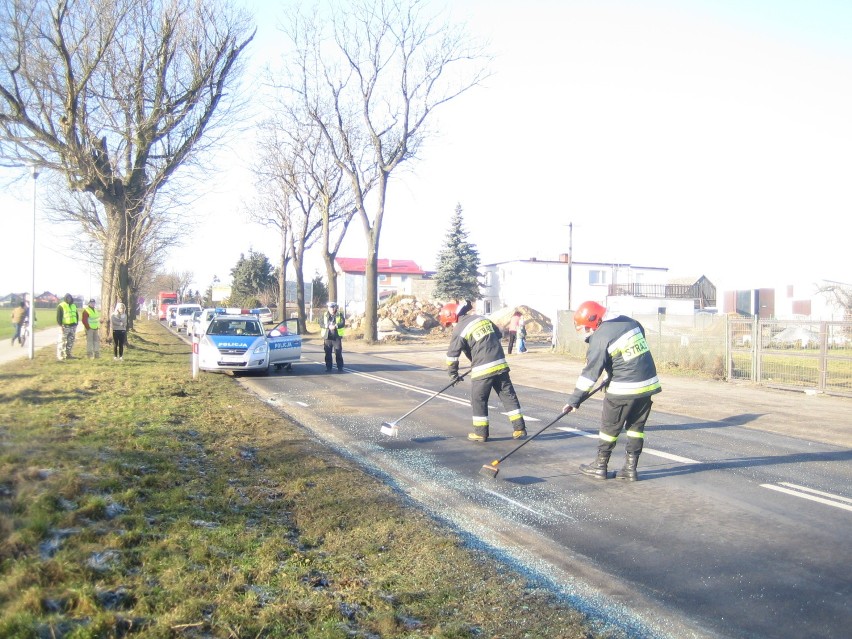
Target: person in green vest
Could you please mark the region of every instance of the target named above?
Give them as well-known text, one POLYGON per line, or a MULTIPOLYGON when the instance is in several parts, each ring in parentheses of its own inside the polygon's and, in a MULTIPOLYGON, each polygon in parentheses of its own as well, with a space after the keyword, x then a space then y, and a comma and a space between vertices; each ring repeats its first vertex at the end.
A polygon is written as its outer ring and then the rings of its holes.
POLYGON ((87 356, 90 358, 100 358, 100 339, 99 335, 100 321, 100 313, 96 308, 95 298, 91 298, 82 310, 81 319, 85 329, 87 349, 87 356))
POLYGON ((57 359, 61 361, 67 359, 72 359, 72 350, 79 321, 78 316, 78 310, 71 295, 67 292, 62 301, 57 307, 57 323, 61 328, 61 335, 57 347, 57 359))
POLYGON ((333 357, 339 373, 343 373, 344 365, 342 350, 342 338, 345 332, 345 319, 343 313, 339 311, 336 302, 330 301, 327 304, 327 309, 323 314, 320 325, 321 327, 321 335, 323 339, 326 371, 331 373, 333 362, 333 357))

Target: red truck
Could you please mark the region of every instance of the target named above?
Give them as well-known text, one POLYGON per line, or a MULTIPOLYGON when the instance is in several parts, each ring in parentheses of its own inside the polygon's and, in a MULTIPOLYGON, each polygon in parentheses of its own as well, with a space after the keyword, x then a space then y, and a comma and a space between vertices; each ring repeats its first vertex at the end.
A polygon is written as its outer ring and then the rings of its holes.
POLYGON ((166 306, 178 304, 178 296, 176 292, 167 292, 159 292, 157 301, 158 315, 159 320, 166 320, 166 306))

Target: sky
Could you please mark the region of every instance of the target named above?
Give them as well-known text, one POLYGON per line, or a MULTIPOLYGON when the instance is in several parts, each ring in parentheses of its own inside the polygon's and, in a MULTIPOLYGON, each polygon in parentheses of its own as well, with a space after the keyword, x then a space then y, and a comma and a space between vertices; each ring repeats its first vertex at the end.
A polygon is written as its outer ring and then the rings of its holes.
MULTIPOLYGON (((570 249, 574 260, 669 268, 671 277, 706 276, 720 291, 811 283, 823 279, 852 283, 852 262, 845 255, 852 231, 852 3, 845 0, 528 0, 454 0, 449 16, 488 43, 495 57, 488 81, 435 111, 437 134, 428 141, 419 157, 394 175, 390 186, 380 245, 380 259, 411 259, 424 269, 434 269, 457 204, 462 205, 465 227, 484 264, 520 259, 556 260, 570 249)), ((243 212, 252 197, 252 179, 246 168, 250 146, 224 148, 213 164, 222 168, 183 216, 184 247, 173 249, 162 269, 194 273, 194 288, 204 291, 216 276, 225 280, 242 252, 263 251, 274 264, 281 245, 275 232, 250 222, 243 212)), ((4 230, 0 243, 0 294, 28 289, 33 260, 31 183, 24 168, 0 171, 0 201, 4 230), (24 177, 12 186, 2 186, 17 174, 24 177)), ((75 229, 47 223, 38 213, 36 196, 36 291, 99 295, 98 273, 75 246, 75 229)), ((259 30, 250 55, 252 73, 277 60, 282 1, 244 0, 256 16, 259 30)), ((363 258, 366 246, 361 225, 356 219, 338 256, 363 258)), ((318 256, 308 256, 307 279, 322 267, 318 256)))

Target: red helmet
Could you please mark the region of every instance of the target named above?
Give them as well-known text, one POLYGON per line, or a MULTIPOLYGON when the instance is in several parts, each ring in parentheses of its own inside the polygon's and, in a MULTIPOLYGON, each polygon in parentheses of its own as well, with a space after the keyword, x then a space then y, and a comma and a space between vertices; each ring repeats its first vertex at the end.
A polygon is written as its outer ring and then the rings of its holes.
POLYGON ((448 327, 458 322, 458 313, 459 305, 456 303, 448 303, 443 306, 439 312, 439 321, 442 326, 448 327))
POLYGON ((606 310, 605 306, 593 301, 586 301, 581 304, 574 313, 574 324, 577 329, 584 329, 593 331, 599 328, 606 310))

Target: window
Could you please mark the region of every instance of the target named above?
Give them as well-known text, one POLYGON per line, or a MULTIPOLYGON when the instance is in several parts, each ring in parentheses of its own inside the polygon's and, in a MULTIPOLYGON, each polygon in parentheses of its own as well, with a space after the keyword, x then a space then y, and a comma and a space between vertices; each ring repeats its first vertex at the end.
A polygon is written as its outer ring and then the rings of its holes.
POLYGON ((381 282, 385 282, 388 280, 388 276, 384 274, 379 274, 378 277, 378 281, 381 282))
POLYGON ((608 276, 607 271, 603 270, 589 270, 589 285, 606 285, 608 281, 608 276))

